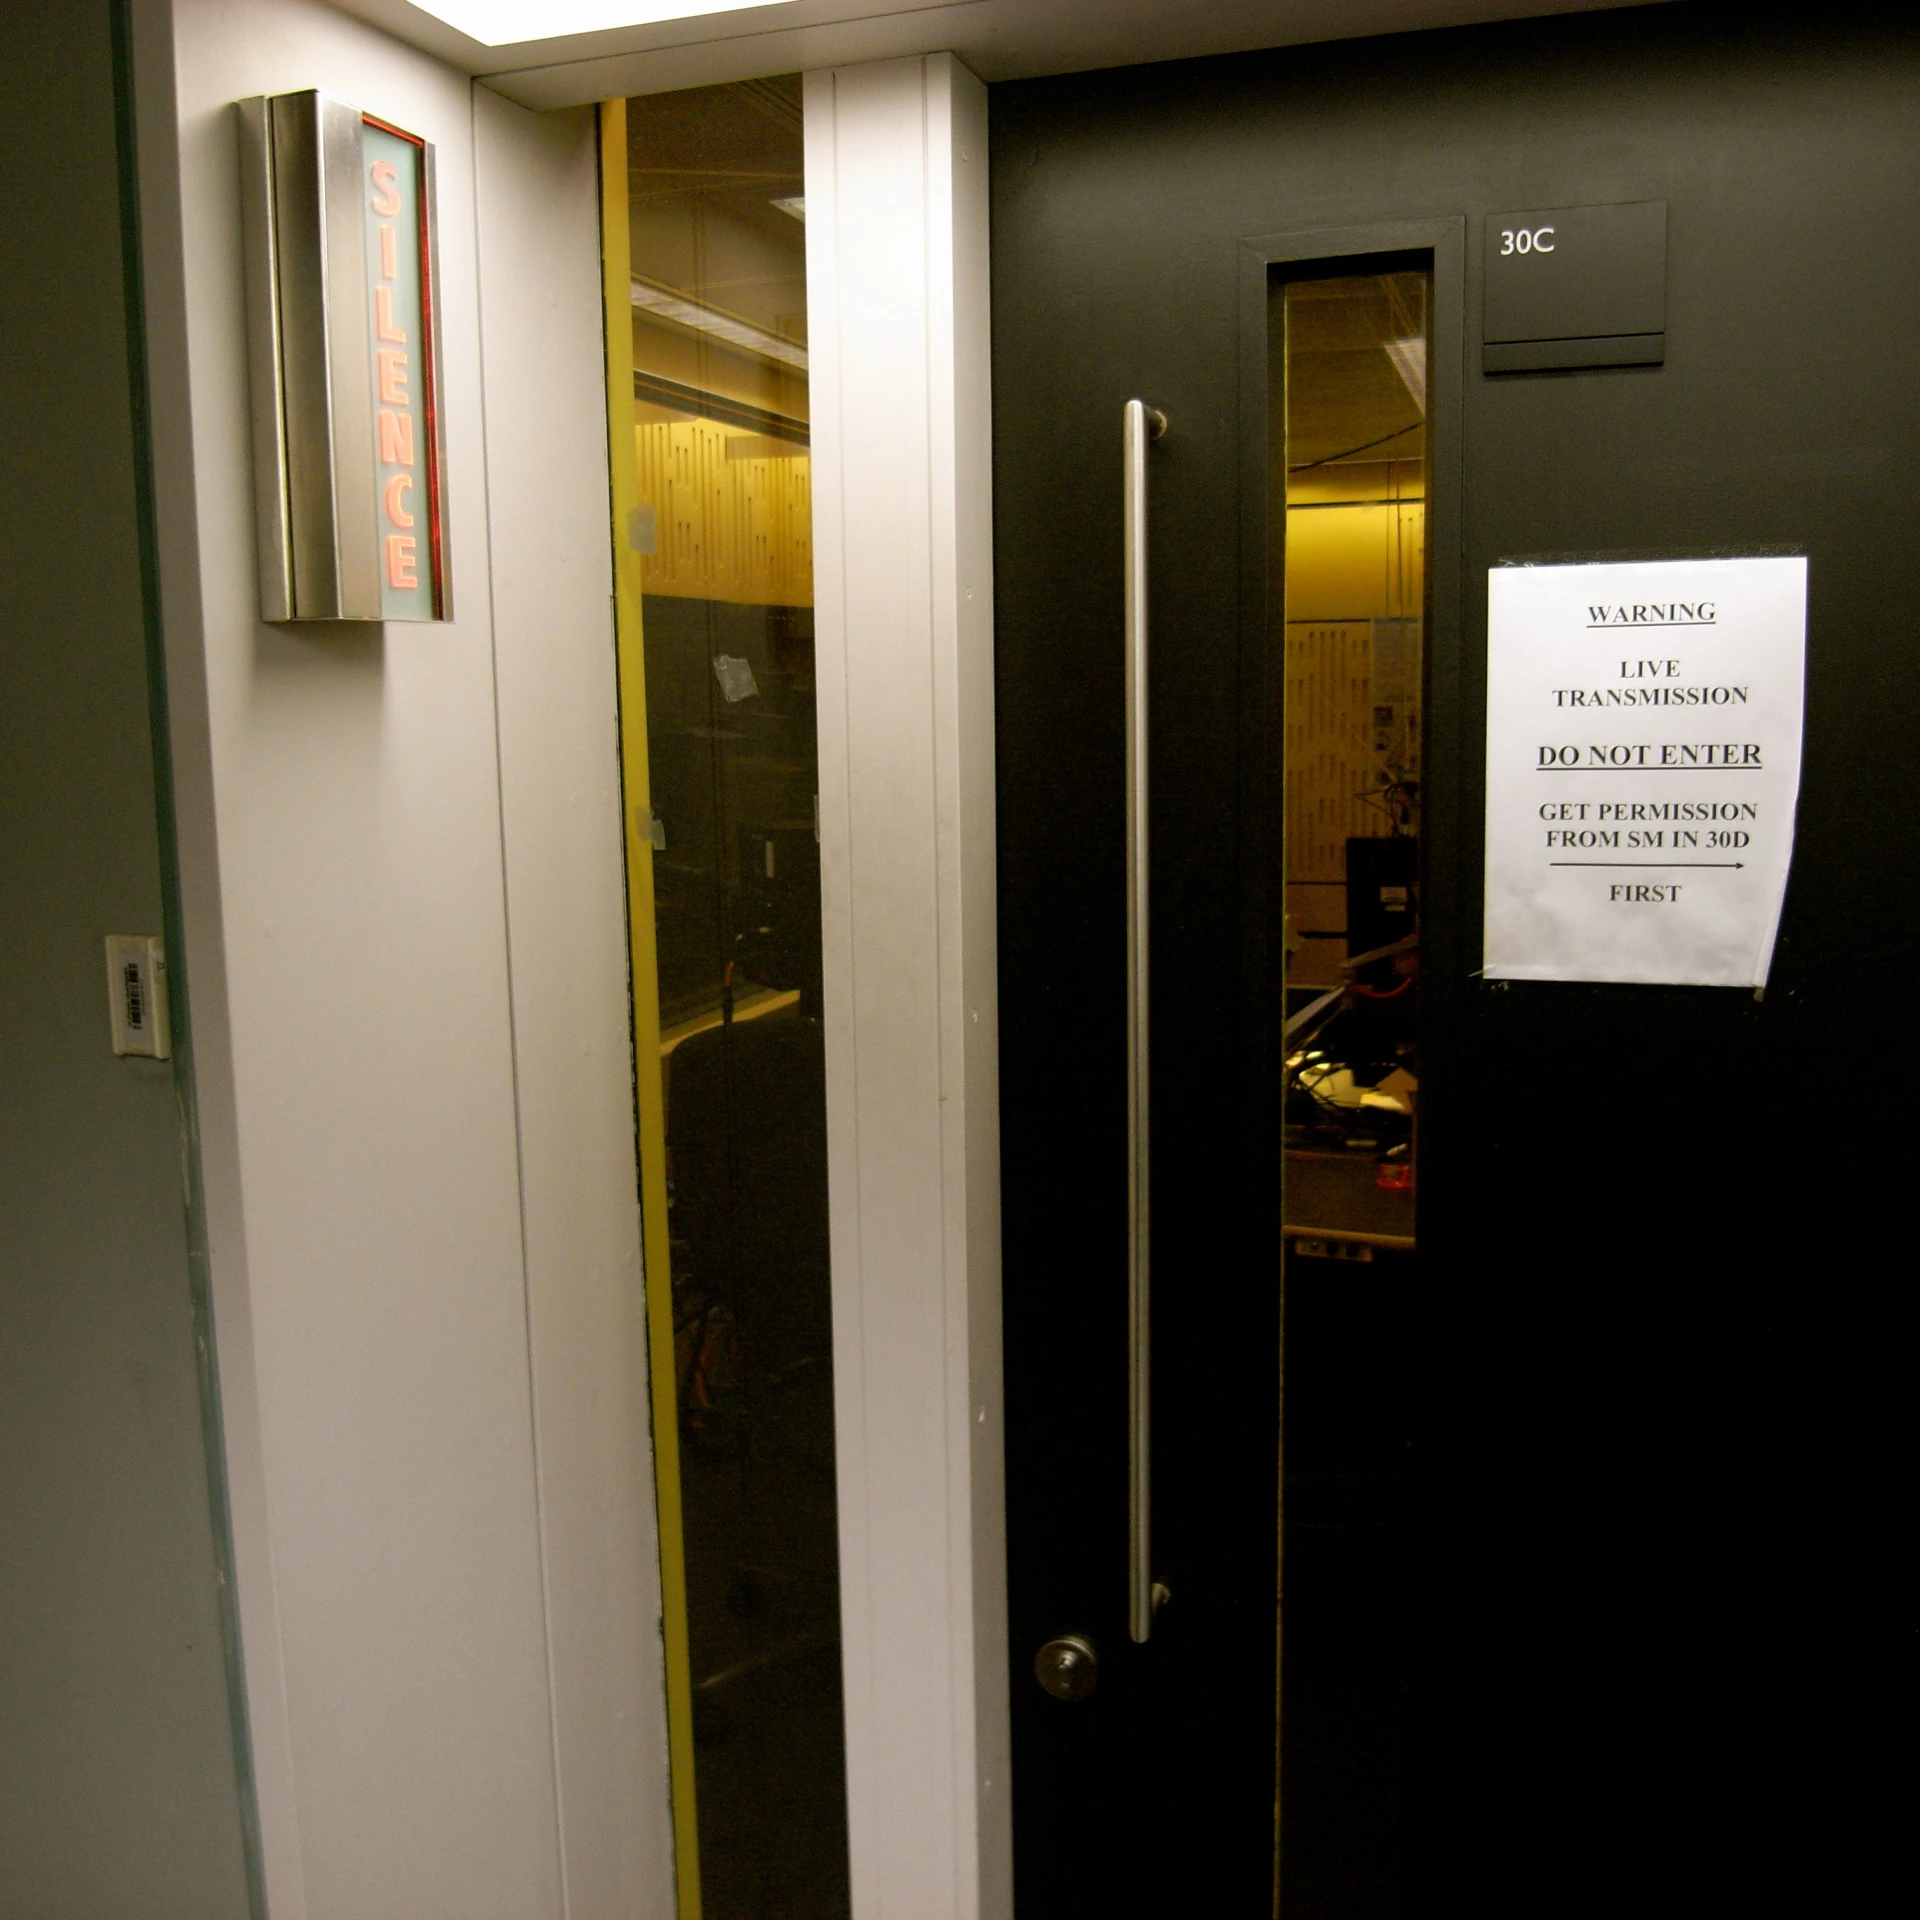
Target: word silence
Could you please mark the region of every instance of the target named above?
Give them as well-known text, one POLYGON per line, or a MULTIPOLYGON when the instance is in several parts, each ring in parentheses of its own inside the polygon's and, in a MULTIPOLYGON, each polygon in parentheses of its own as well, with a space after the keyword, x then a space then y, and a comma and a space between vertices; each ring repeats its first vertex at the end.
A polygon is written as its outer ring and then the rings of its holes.
POLYGON ((433 383, 428 235, 423 215, 425 186, 423 143, 366 115, 362 120, 362 145, 365 176, 367 261, 383 614, 387 619, 437 618, 437 589, 441 571, 435 438, 429 411, 433 383))

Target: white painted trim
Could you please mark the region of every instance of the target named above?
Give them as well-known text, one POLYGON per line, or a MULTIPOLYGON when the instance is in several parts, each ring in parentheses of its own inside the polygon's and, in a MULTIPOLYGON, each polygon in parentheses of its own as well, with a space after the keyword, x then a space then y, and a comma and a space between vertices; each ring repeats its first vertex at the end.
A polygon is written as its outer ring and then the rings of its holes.
MULTIPOLYGON (((213 775, 215 718, 204 653, 205 600, 199 554, 199 486, 195 472, 188 246, 183 204, 184 165, 172 0, 135 0, 130 18, 141 227, 144 327, 155 473, 154 505, 182 914, 186 937, 185 975, 191 1003, 197 1139, 200 1153, 237 1621, 243 1662, 250 1782, 258 1819, 261 1867, 273 1920, 307 1920, 308 1909, 287 1674, 269 1500, 260 1382, 254 1360, 253 1292, 241 1175, 241 1143, 218 808, 213 775)), ((244 380, 244 356, 235 353, 235 373, 244 380)))
POLYGON ((948 50, 987 82, 1656 2, 1652 0, 1203 0, 851 0, 781 0, 743 9, 486 47, 407 0, 335 0, 336 4, 471 74, 523 105, 544 108, 948 50))
POLYGON ((572 1920, 671 1920, 674 1904, 657 1521, 654 1500, 633 1089, 607 454, 597 118, 592 108, 537 115, 475 87, 473 94, 478 281, 496 728, 530 1387, 563 1912, 572 1920))
POLYGON ((1011 1914, 1000 1326, 986 115, 985 87, 948 54, 809 73, 805 96, 816 608, 836 1400, 853 1907, 857 1920, 959 1920, 1011 1914))

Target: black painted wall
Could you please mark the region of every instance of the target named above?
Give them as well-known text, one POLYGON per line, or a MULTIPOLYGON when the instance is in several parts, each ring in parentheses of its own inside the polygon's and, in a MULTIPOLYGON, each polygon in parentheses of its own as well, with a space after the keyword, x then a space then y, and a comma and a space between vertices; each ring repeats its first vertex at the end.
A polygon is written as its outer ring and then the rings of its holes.
POLYGON ((1895 1826, 1883 1719, 1901 1667, 1888 1609, 1907 1432, 1907 1088, 1914 1074, 1916 557, 1907 479, 1920 437, 1920 42, 1902 10, 1685 4, 1004 85, 992 91, 1005 1256, 1016 1820, 1021 1913, 1266 1911, 1271 1858, 1273 1436, 1277 1424, 1270 964, 1257 758, 1274 728, 1249 581, 1238 241, 1249 235, 1435 217, 1464 219, 1466 284, 1435 345, 1458 388, 1460 452, 1435 478, 1455 530, 1434 612, 1426 906, 1428 1066, 1415 1418, 1420 1546, 1401 1597, 1416 1653, 1404 1887, 1409 1913, 1858 1908, 1895 1826), (1796 862, 1768 995, 1477 982, 1485 569, 1503 554, 1786 545, 1811 556, 1806 752, 1796 862), (1177 1595, 1146 1655, 1124 1647, 1124 1233, 1119 412, 1137 392, 1175 423, 1155 462, 1157 1502, 1177 1595), (1655 198, 1671 203, 1666 366, 1490 379, 1479 372, 1479 220, 1497 210, 1655 198), (1085 1710, 1047 1700, 1027 1669, 1041 1638, 1080 1626, 1112 1654, 1085 1710))

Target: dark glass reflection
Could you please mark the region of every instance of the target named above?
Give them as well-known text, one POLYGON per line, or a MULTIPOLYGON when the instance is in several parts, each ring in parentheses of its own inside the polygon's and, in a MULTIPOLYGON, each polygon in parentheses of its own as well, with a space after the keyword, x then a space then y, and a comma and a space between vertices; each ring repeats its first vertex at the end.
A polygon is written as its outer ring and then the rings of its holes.
POLYGON ((639 98, 628 103, 635 402, 654 869, 702 1910, 709 1920, 832 1920, 849 1912, 840 1662, 828 1241, 801 117, 797 78, 639 98))
POLYGON ((1282 1200, 1285 1258, 1278 1912, 1290 1920, 1391 1920, 1400 1913, 1407 1656, 1401 1604, 1407 1546, 1407 1327, 1415 1269, 1423 660, 1426 602, 1428 273, 1408 270, 1286 282, 1274 292, 1274 518, 1284 530, 1285 714, 1284 819, 1288 1018, 1282 1200))

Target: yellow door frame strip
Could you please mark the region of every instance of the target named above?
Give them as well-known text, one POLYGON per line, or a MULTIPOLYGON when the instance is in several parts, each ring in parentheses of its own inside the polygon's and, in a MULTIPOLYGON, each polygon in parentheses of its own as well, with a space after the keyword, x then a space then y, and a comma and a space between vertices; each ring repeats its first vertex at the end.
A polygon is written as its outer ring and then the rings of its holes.
POLYGON ((674 1328, 667 1200, 665 1124, 660 1036, 640 556, 626 536, 639 503, 633 389, 626 101, 614 99, 599 108, 605 331, 620 741, 623 779, 629 944, 653 1442, 660 1562, 672 1813, 678 1920, 700 1920, 701 1904, 674 1328))

